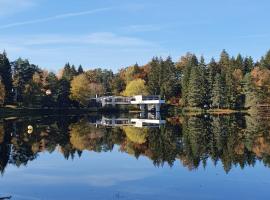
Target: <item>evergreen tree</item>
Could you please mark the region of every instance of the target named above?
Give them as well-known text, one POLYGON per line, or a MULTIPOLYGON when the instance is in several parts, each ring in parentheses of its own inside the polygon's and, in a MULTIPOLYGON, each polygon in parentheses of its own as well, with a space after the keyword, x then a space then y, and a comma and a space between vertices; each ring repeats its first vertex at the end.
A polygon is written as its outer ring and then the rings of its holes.
POLYGON ((5 87, 3 83, 2 82, 2 78, 0 75, 0 105, 1 107, 4 103, 5 97, 5 87))
POLYGON ((252 78, 250 74, 247 74, 245 77, 244 82, 244 86, 245 102, 245 108, 248 108, 255 107, 259 101, 259 96, 257 92, 256 86, 254 84, 252 80, 252 78))
POLYGON ((212 97, 212 93, 214 85, 216 74, 220 73, 220 67, 219 69, 218 65, 214 59, 213 57, 208 65, 207 72, 206 76, 207 74, 207 86, 208 84, 207 91, 209 100, 208 105, 209 107, 212 103, 211 101, 212 97))
POLYGON ((246 57, 244 60, 244 65, 243 63, 244 67, 243 72, 244 75, 251 72, 251 71, 254 67, 254 63, 252 57, 248 56, 250 57, 246 57))
POLYGON ((229 54, 224 50, 223 50, 220 55, 219 66, 220 64, 221 70, 222 70, 226 69, 231 68, 231 63, 229 54))
POLYGON ((40 72, 40 70, 36 65, 30 64, 28 60, 24 60, 20 58, 13 63, 12 62, 13 66, 14 73, 13 78, 13 83, 15 91, 15 102, 23 102, 23 96, 27 95, 31 95, 26 93, 25 92, 25 86, 31 81, 33 76, 35 72, 40 72))
POLYGON ((224 50, 223 50, 220 56, 219 64, 221 68, 221 79, 225 78, 224 92, 225 90, 224 96, 225 94, 225 107, 228 108, 235 108, 236 100, 236 95, 234 83, 232 74, 234 69, 233 67, 233 63, 230 59, 230 57, 228 53, 224 50))
POLYGON ((210 93, 211 91, 208 80, 208 71, 206 63, 205 65, 205 60, 203 56, 201 56, 199 64, 199 68, 201 75, 200 80, 201 78, 202 83, 201 88, 201 93, 203 96, 202 103, 201 105, 206 108, 207 106, 208 108, 210 104, 210 100, 211 96, 210 93))
POLYGON ((224 91, 225 93, 224 86, 224 81, 222 81, 222 78, 220 74, 217 74, 215 77, 215 79, 212 92, 212 96, 211 101, 212 103, 211 107, 216 108, 224 108, 226 103, 225 96, 224 91))
POLYGON ((236 92, 233 78, 232 73, 229 68, 229 70, 226 71, 225 74, 223 74, 225 77, 225 91, 226 93, 225 92, 226 102, 226 108, 235 108, 236 104, 236 92))
POLYGON ((84 73, 84 71, 82 65, 79 65, 78 70, 77 69, 78 75, 79 75, 83 73, 84 73))
POLYGON ((184 106, 187 106, 188 104, 189 89, 189 85, 190 79, 191 69, 198 66, 198 61, 196 56, 195 55, 191 55, 188 59, 187 63, 183 70, 181 85, 182 91, 182 101, 184 106))
POLYGON ((71 102, 69 98, 70 94, 70 87, 71 89, 70 82, 66 79, 61 79, 58 81, 57 90, 57 106, 60 107, 67 107, 71 106, 71 102))
POLYGON ((4 85, 5 91, 5 103, 11 103, 12 101, 12 74, 11 65, 7 56, 5 52, 2 53, 4 54, 0 54, 0 77, 2 77, 2 84, 4 85))
POLYGON ((235 61, 235 65, 234 68, 236 69, 240 69, 243 73, 244 69, 244 60, 241 54, 238 54, 235 61))
POLYGON ((171 57, 168 57, 166 60, 161 62, 161 68, 162 78, 160 87, 161 89, 160 95, 166 99, 170 99, 171 97, 175 97, 179 95, 180 93, 180 85, 178 80, 177 71, 171 57))
POLYGON ((112 82, 112 91, 114 95, 119 95, 121 92, 125 90, 126 86, 125 81, 122 79, 121 78, 119 74, 116 74, 113 79, 112 82))
POLYGON ((261 62, 261 66, 265 68, 270 69, 270 49, 262 59, 261 62))
POLYGON ((161 91, 162 77, 161 61, 156 57, 155 56, 149 64, 151 68, 148 77, 148 85, 149 93, 153 95, 160 95, 161 91))
POLYGON ((202 107, 204 103, 204 85, 201 68, 197 66, 191 68, 190 78, 188 88, 188 97, 187 102, 188 100, 188 106, 193 107, 202 107))
POLYGON ((74 65, 70 66, 70 64, 68 63, 64 66, 62 76, 61 78, 65 79, 69 81, 70 81, 74 78, 73 77, 77 75, 77 72, 74 65))

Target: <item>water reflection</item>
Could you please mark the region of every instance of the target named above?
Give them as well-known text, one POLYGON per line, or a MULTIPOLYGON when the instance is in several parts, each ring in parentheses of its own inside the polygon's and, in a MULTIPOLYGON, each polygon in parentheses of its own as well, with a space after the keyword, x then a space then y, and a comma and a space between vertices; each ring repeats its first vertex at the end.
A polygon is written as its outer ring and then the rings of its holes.
POLYGON ((122 152, 136 157, 145 156, 152 160, 155 166, 162 166, 166 163, 172 166, 181 164, 191 170, 197 169, 200 166, 207 167, 208 162, 216 163, 221 160, 225 172, 229 172, 233 167, 239 165, 242 169, 246 166, 254 166, 258 160, 263 162, 265 166, 270 167, 270 124, 268 120, 255 117, 239 115, 214 116, 206 115, 200 115, 198 116, 191 116, 167 118, 166 121, 158 119, 141 119, 134 117, 106 117, 102 116, 66 117, 54 117, 7 119, 3 120, 0 124, 0 170, 3 175, 8 164, 18 166, 23 166, 37 158, 40 152, 50 152, 59 151, 67 159, 72 159, 76 156, 80 157, 84 151, 107 152, 117 148, 122 152), (33 127, 31 132, 28 131, 29 125, 33 127))

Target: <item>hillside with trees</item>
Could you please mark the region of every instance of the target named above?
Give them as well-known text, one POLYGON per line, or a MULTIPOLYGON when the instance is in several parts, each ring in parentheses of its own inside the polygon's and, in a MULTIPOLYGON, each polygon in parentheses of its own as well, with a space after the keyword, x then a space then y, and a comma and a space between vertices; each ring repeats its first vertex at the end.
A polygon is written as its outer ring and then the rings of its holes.
POLYGON ((163 58, 155 57, 149 62, 143 66, 135 65, 123 68, 115 73, 111 70, 98 68, 94 69, 84 70, 81 65, 77 67, 68 63, 56 74, 43 69, 25 59, 20 58, 14 61, 10 61, 7 56, 6 52, 0 53, 0 106, 13 105, 26 108, 71 108, 88 107, 90 97, 106 95, 118 95, 129 96, 141 94, 146 95, 160 95, 169 104, 188 109, 196 108, 203 109, 225 109, 238 110, 254 108, 261 106, 265 106, 270 104, 270 50, 258 61, 254 61, 252 57, 245 57, 239 54, 235 57, 229 55, 224 49, 220 55, 219 59, 212 58, 207 64, 203 56, 198 58, 195 54, 188 53, 180 58, 178 62, 173 62, 171 57, 163 58))

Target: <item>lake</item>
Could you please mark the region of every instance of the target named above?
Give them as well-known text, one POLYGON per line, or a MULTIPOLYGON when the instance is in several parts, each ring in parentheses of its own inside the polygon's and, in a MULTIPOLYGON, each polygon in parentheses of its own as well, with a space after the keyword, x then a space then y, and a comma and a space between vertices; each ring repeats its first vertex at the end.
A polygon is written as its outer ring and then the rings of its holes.
POLYGON ((270 121, 266 118, 236 114, 215 116, 208 115, 165 117, 161 119, 156 119, 152 116, 125 115, 113 116, 90 115, 82 116, 40 116, 3 119, 0 123, 0 170, 2 174, 0 182, 0 197, 10 197, 17 200, 44 200, 105 199, 141 200, 190 199, 269 199, 270 175, 270 121))

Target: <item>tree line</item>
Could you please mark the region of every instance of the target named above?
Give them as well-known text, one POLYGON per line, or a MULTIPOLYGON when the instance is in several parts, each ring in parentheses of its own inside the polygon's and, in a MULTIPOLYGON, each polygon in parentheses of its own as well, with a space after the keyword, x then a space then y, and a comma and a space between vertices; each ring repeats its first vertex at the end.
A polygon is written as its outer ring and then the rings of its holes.
POLYGON ((216 61, 213 57, 207 64, 203 56, 199 58, 194 54, 188 53, 180 58, 178 62, 173 62, 171 57, 163 58, 155 57, 149 62, 143 66, 135 65, 123 68, 115 73, 111 70, 98 68, 85 71, 81 65, 77 67, 68 63, 62 68, 58 74, 41 69, 38 65, 32 64, 26 59, 18 59, 12 62, 8 58, 4 51, 0 56, 0 105, 14 104, 18 106, 31 107, 85 107, 89 106, 89 99, 98 95, 122 95, 126 96, 141 95, 159 95, 166 100, 167 104, 173 104, 182 107, 211 109, 239 109, 256 107, 258 105, 270 103, 270 50, 258 61, 255 62, 252 57, 245 57, 239 54, 236 57, 230 56, 224 49, 216 61))

